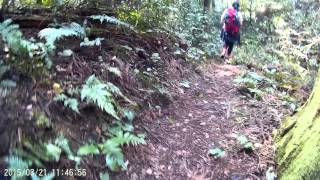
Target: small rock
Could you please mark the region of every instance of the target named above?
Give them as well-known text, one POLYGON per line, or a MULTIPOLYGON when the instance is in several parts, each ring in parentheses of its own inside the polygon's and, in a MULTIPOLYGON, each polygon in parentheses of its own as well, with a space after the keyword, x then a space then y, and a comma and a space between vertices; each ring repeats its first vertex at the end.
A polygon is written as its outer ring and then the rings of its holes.
POLYGON ((160 168, 163 172, 165 170, 165 166, 164 165, 160 165, 160 168))
POLYGON ((205 133, 205 138, 207 139, 211 138, 210 137, 208 133, 205 133))
POLYGON ((205 126, 206 124, 207 123, 203 122, 199 124, 202 126, 205 126))
POLYGON ((169 148, 162 147, 163 152, 164 151, 167 151, 168 149, 169 148))
POLYGON ((37 98, 35 94, 33 97, 32 95, 31 101, 35 103, 37 102, 37 98))
POLYGON ((32 104, 31 104, 27 106, 26 109, 27 111, 31 111, 32 109, 32 104))
POLYGON ((146 172, 148 175, 152 175, 152 171, 153 172, 151 168, 148 168, 146 172))
POLYGON ((239 180, 244 179, 239 175, 232 175, 231 178, 231 180, 239 180))
POLYGON ((73 51, 70 49, 66 49, 61 52, 58 52, 58 55, 64 57, 69 57, 73 55, 73 51))
POLYGON ((213 92, 213 90, 211 89, 209 89, 205 92, 208 94, 212 94, 213 92))
POLYGON ((187 115, 190 117, 194 116, 190 113, 187 115))
POLYGON ((200 67, 197 67, 196 69, 195 67, 195 71, 196 73, 201 75, 202 73, 202 71, 200 67))
POLYGON ((184 94, 184 90, 181 88, 179 88, 180 94, 184 94))
POLYGON ((182 131, 185 132, 187 131, 187 128, 183 128, 182 131))
POLYGON ((134 172, 131 176, 131 180, 138 180, 139 178, 137 174, 135 173, 134 172))
POLYGON ((254 146, 254 147, 259 148, 261 148, 263 145, 259 143, 255 143, 254 146))

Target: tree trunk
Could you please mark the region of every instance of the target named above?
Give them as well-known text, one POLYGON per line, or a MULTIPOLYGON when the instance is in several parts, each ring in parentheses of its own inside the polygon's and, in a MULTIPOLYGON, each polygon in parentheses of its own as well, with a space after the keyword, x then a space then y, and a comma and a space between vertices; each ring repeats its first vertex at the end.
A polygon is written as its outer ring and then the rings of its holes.
POLYGON ((283 124, 276 137, 276 160, 278 164, 278 173, 281 180, 298 180, 302 179, 311 180, 320 179, 320 72, 319 72, 314 88, 308 100, 303 107, 301 107, 297 114, 287 119, 283 124))
POLYGON ((204 11, 209 14, 211 14, 213 9, 213 4, 214 4, 213 0, 204 0, 203 3, 204 1, 203 5, 204 7, 204 11))
POLYGON ((3 0, 2 3, 0 11, 0 21, 3 21, 5 19, 4 16, 8 9, 9 1, 10 0, 3 0))

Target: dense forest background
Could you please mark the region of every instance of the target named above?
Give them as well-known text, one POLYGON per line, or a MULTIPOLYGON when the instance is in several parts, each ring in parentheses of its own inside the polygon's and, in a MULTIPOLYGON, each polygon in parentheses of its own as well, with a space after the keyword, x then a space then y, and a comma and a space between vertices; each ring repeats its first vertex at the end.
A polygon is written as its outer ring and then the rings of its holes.
MULTIPOLYGON (((84 1, 78 0, 2 0, 0 14, 1 55, 0 61, 0 140, 1 171, 16 179, 57 179, 61 173, 67 173, 66 180, 72 176, 84 179, 134 179, 132 173, 136 170, 130 167, 131 163, 139 166, 139 155, 133 160, 136 154, 146 154, 139 146, 149 149, 148 143, 157 140, 146 124, 151 123, 160 126, 156 119, 163 116, 171 104, 184 97, 188 102, 187 90, 193 91, 194 81, 185 79, 207 75, 205 70, 213 64, 225 63, 218 56, 222 46, 220 38, 220 16, 225 9, 230 6, 231 1, 221 0, 135 0, 125 1, 103 0, 84 1), (30 169, 49 169, 44 178, 38 172, 28 177, 23 173, 5 171, 6 168, 23 170, 30 169), (74 169, 66 172, 57 172, 53 169, 74 169)), ((260 129, 255 138, 240 134, 235 137, 239 142, 246 158, 256 156, 254 163, 257 167, 253 173, 243 173, 251 179, 275 179, 277 175, 283 179, 319 179, 319 138, 312 135, 319 133, 318 97, 320 92, 317 78, 320 55, 320 45, 319 0, 240 0, 240 10, 244 17, 244 23, 241 29, 241 45, 235 49, 234 55, 230 61, 230 67, 240 67, 241 71, 229 81, 237 90, 234 98, 244 96, 246 101, 267 109, 265 112, 251 111, 247 116, 274 112, 271 122, 256 123, 260 129), (286 120, 285 116, 293 116, 286 120)), ((216 148, 209 149, 209 155, 215 159, 223 157, 227 148, 216 148)), ((241 127, 247 127, 241 115, 233 118, 240 121, 241 127)), ((220 90, 216 96, 223 95, 227 90, 220 90)), ((226 111, 227 119, 231 117, 229 107, 226 111)), ((200 91, 195 90, 196 97, 201 98, 200 91)), ((210 87, 206 85, 201 89, 208 91, 210 87)), ((224 170, 224 178, 231 178, 224 170)), ((175 121, 170 116, 168 120, 171 124, 175 121)), ((210 178, 221 176, 213 173, 210 178)), ((152 174, 148 168, 144 174, 152 174)), ((148 179, 144 175, 136 179, 148 179)), ((221 82, 230 80, 221 78, 221 82)), ((232 101, 231 95, 227 102, 232 101)))

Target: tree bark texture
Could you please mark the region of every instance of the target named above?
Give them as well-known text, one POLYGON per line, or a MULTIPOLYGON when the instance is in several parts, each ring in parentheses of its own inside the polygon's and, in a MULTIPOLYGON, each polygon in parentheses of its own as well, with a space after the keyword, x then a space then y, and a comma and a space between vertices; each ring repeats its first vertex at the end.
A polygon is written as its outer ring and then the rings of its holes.
POLYGON ((281 128, 278 132, 275 139, 276 141, 276 160, 278 164, 278 169, 279 179, 284 180, 303 180, 301 179, 311 180, 320 179, 320 72, 319 72, 314 88, 308 100, 293 117, 289 117, 283 124, 281 128))

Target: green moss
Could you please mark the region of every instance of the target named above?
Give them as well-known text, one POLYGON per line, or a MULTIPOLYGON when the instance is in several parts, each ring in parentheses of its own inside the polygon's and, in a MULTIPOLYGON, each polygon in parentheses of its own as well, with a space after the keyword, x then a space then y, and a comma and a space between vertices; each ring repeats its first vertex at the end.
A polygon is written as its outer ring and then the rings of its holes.
POLYGON ((46 113, 40 112, 35 112, 34 115, 34 117, 36 121, 36 125, 38 128, 42 128, 51 127, 51 122, 49 118, 44 114, 46 113))
POLYGON ((278 133, 276 137, 276 158, 278 165, 278 172, 280 176, 280 179, 287 180, 304 179, 308 179, 308 177, 319 177, 319 171, 320 167, 318 162, 320 161, 320 118, 319 114, 320 104, 320 75, 319 73, 317 82, 311 95, 307 102, 299 111, 295 116, 287 119, 282 126, 278 133))

